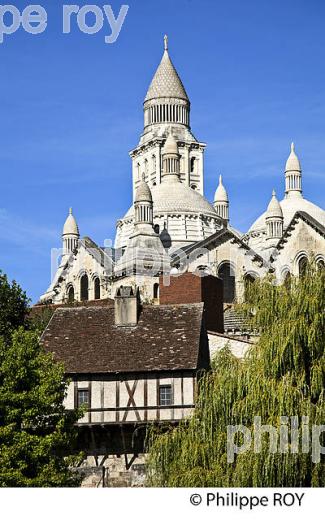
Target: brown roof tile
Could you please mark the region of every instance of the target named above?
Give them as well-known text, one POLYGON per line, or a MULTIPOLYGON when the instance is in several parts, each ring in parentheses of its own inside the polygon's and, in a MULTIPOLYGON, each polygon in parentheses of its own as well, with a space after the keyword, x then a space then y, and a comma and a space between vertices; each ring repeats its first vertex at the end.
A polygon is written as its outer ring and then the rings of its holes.
POLYGON ((110 373, 176 370, 194 370, 206 364, 206 352, 205 333, 203 323, 203 303, 197 304, 149 306, 142 307, 137 327, 116 327, 114 319, 114 307, 63 307, 56 310, 42 337, 42 342, 46 349, 53 352, 55 359, 64 363, 67 374, 88 373, 110 373))

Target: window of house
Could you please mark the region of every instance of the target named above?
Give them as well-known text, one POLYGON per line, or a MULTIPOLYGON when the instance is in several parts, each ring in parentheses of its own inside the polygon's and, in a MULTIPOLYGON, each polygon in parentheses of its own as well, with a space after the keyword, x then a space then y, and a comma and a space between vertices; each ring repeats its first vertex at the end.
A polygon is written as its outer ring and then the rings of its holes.
POLYGON ((77 404, 78 408, 82 406, 82 405, 86 405, 88 407, 90 403, 89 402, 89 390, 87 389, 78 389, 77 396, 77 404))
POLYGON ((173 403, 172 389, 171 385, 161 385, 159 388, 159 405, 162 406, 171 406, 173 403))

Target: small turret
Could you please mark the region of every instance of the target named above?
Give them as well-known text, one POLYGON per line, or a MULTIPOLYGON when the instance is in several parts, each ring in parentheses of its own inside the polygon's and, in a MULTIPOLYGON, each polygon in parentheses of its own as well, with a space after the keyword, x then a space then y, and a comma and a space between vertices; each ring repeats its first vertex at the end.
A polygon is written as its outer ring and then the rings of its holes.
POLYGON ((165 142, 162 152, 163 169, 162 174, 162 181, 165 182, 180 182, 180 156, 177 143, 174 137, 170 131, 165 142))
POLYGON ((300 162, 295 152, 294 142, 291 145, 291 152, 286 163, 285 171, 286 187, 286 197, 302 197, 302 171, 301 167, 300 162))
POLYGON ((268 240, 275 239, 277 240, 282 237, 283 233, 283 214, 282 209, 278 200, 277 201, 275 190, 272 191, 272 197, 268 206, 266 214, 267 238, 268 240))
POLYGON ((222 179, 222 175, 220 175, 219 178, 219 184, 215 193, 214 202, 214 206, 218 216, 227 221, 229 221, 229 201, 227 192, 223 184, 222 179))
POLYGON ((72 213, 72 208, 70 208, 69 213, 64 225, 62 234, 63 246, 63 256, 71 254, 75 250, 77 246, 80 235, 77 223, 75 218, 72 213))
POLYGON ((135 227, 146 227, 152 230, 153 222, 153 204, 151 190, 146 182, 143 174, 142 180, 139 185, 137 189, 134 204, 135 218, 134 223, 135 227))

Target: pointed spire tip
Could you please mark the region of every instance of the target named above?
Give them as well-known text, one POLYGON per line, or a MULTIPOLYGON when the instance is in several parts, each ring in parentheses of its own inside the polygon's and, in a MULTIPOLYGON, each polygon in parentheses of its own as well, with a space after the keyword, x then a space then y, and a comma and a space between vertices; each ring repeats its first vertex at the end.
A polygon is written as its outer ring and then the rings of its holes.
POLYGON ((164 40, 164 47, 165 51, 168 51, 168 37, 165 33, 164 40))
POLYGON ((69 210, 69 214, 72 215, 72 207, 70 207, 69 210))

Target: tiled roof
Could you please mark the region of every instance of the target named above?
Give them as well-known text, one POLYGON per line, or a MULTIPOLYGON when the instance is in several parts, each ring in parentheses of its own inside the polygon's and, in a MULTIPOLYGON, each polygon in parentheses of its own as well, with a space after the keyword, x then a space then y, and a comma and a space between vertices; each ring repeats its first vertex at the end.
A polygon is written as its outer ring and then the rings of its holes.
POLYGON ((224 328, 225 332, 241 332, 248 331, 250 327, 247 318, 237 309, 232 306, 229 307, 224 310, 224 328))
POLYGON ((142 307, 137 327, 116 327, 114 317, 114 307, 77 307, 57 309, 43 335, 41 341, 47 350, 53 352, 56 360, 64 363, 67 374, 86 373, 112 373, 181 370, 194 370, 208 365, 208 355, 206 335, 203 324, 203 304, 147 306, 142 307))
POLYGON ((148 90, 145 101, 152 99, 164 97, 171 97, 183 99, 187 101, 189 100, 181 80, 171 60, 167 51, 165 51, 148 90))

